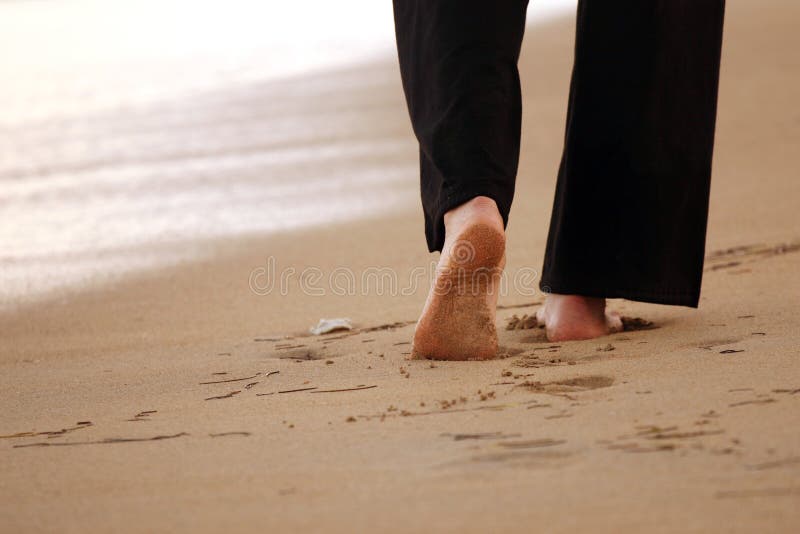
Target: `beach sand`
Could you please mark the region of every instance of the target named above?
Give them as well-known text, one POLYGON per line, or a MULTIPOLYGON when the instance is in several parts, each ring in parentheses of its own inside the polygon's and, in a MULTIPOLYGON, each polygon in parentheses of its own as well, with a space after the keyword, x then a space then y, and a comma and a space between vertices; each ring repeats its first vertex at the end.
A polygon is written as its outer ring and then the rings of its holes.
MULTIPOLYGON (((283 296, 278 288, 264 296, 250 290, 251 274, 275 258, 277 269, 315 267, 326 275, 344 266, 359 274, 372 267, 391 267, 403 277, 436 259, 424 249, 421 212, 416 203, 416 151, 404 106, 395 58, 241 91, 238 104, 283 95, 266 108, 297 125, 300 149, 370 141, 392 147, 377 155, 362 154, 349 159, 354 173, 381 168, 407 170, 406 182, 394 186, 403 202, 382 214, 369 212, 355 221, 267 234, 251 233, 172 246, 202 248, 201 257, 75 289, 59 289, 0 315, 0 532, 287 531, 596 532, 794 532, 800 519, 800 219, 798 212, 800 161, 800 61, 796 28, 800 6, 794 1, 728 1, 705 278, 699 310, 614 301, 611 308, 652 323, 651 327, 584 342, 548 343, 539 328, 505 330, 506 319, 534 313, 543 295, 502 295, 497 319, 502 359, 482 362, 432 362, 407 359, 415 321, 428 288, 319 296, 302 291, 296 273, 283 296), (355 330, 311 337, 307 330, 323 317, 352 317, 355 330), (321 116, 329 129, 313 135, 321 116)), ((520 66, 524 90, 523 150, 517 192, 508 233, 508 270, 540 269, 561 145, 574 31, 573 19, 559 19, 527 32, 520 66)), ((210 117, 225 116, 226 99, 207 94, 181 108, 210 117)), ((308 171, 308 165, 286 165, 287 181, 308 171)), ((271 111, 256 119, 270 125, 271 111)), ((174 143, 186 133, 175 127, 174 143)))

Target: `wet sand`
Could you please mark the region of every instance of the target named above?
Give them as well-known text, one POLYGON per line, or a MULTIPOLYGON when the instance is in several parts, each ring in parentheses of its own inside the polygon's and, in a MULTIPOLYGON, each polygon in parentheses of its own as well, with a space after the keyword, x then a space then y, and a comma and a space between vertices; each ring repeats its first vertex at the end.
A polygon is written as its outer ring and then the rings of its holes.
MULTIPOLYGON (((224 116, 232 102, 251 107, 268 98, 254 130, 269 128, 278 113, 300 133, 289 142, 299 149, 341 147, 362 141, 387 148, 337 160, 328 166, 342 173, 408 172, 392 182, 398 200, 391 209, 365 213, 360 220, 270 234, 251 232, 164 244, 182 258, 169 265, 118 277, 95 277, 80 289, 58 288, 39 300, 19 301, 0 317, 0 473, 0 531, 241 531, 254 529, 321 531, 383 530, 392 531, 793 532, 800 517, 800 427, 800 350, 800 218, 797 214, 800 120, 796 107, 800 73, 795 25, 800 9, 793 1, 728 2, 705 280, 699 310, 614 301, 611 308, 652 323, 650 329, 635 329, 592 341, 552 344, 536 328, 504 329, 507 319, 534 313, 541 295, 501 296, 498 323, 502 359, 486 362, 436 362, 408 360, 414 322, 426 296, 424 284, 407 294, 309 295, 291 278, 287 295, 253 293, 250 275, 274 256, 278 269, 316 267, 327 275, 343 265, 360 274, 370 267, 392 267, 403 276, 433 260, 425 251, 416 192, 416 151, 405 112, 394 58, 315 76, 242 88, 238 93, 197 95, 197 100, 140 108, 144 123, 121 114, 119 121, 134 129, 175 106, 196 120, 224 116), (311 337, 306 332, 320 317, 352 317, 356 330, 311 337)), ((521 63, 525 108, 520 176, 508 237, 508 271, 540 267, 562 139, 574 21, 559 20, 527 33, 521 63)), ((261 150, 245 129, 240 145, 230 138, 226 154, 235 158, 261 150)), ((286 181, 320 169, 317 159, 285 166, 286 181)), ((159 134, 181 140, 186 130, 165 124, 159 134)))

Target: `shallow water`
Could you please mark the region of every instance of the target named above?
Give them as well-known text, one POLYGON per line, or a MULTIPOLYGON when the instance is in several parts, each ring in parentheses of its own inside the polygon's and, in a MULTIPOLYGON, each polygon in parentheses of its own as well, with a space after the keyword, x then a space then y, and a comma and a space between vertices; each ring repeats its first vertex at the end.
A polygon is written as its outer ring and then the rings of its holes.
MULTIPOLYGON (((111 281, 133 271, 158 267, 208 254, 201 242, 249 234, 260 234, 414 208, 417 198, 416 162, 411 134, 364 124, 368 116, 403 113, 395 67, 391 2, 354 1, 302 3, 234 0, 216 3, 167 0, 134 2, 88 0, 84 1, 0 2, 0 195, 0 298, 3 308, 56 290, 111 281), (362 99, 347 95, 361 90, 362 99)), ((574 7, 574 1, 552 0, 533 5, 528 19, 543 19, 574 7)))

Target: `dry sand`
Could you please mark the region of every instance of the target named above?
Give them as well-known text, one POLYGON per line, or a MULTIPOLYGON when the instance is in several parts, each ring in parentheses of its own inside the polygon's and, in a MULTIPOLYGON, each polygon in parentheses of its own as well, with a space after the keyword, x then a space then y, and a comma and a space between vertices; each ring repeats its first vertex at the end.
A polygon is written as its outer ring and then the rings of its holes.
MULTIPOLYGON (((655 329, 622 333, 594 341, 551 344, 536 329, 504 331, 507 317, 533 313, 539 297, 503 296, 497 318, 505 359, 470 363, 407 361, 414 321, 426 295, 423 287, 409 295, 306 296, 293 284, 289 295, 256 296, 248 287, 248 274, 271 254, 282 268, 316 266, 326 273, 343 264, 358 272, 369 266, 391 266, 403 274, 432 260, 424 251, 419 210, 325 228, 207 243, 212 259, 180 265, 79 292, 63 292, 0 317, 0 436, 0 529, 4 531, 306 531, 743 532, 794 532, 800 519, 800 304, 799 115, 800 71, 796 25, 800 12, 796 1, 737 2, 728 5, 708 246, 709 258, 699 311, 615 301, 613 308, 654 322, 655 329), (358 328, 351 336, 302 334, 321 317, 352 316, 358 328)), ((525 95, 523 151, 518 191, 509 232, 508 269, 540 265, 561 142, 574 22, 561 20, 527 34, 521 64, 525 95)), ((320 99, 286 102, 301 127, 306 114, 347 111, 340 135, 383 138, 403 147, 398 158, 412 167, 416 158, 393 57, 384 62, 284 84, 328 84, 320 99)))

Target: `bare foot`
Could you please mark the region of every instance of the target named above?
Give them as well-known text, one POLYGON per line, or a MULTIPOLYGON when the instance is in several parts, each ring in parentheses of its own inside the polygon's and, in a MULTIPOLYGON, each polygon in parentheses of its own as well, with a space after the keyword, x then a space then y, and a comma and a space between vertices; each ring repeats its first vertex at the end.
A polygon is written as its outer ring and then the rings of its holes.
POLYGON ((545 327, 548 340, 553 341, 584 340, 602 336, 622 330, 622 322, 618 314, 606 311, 606 303, 604 298, 587 297, 574 295, 548 294, 545 303, 537 312, 537 320, 545 327))
POLYGON ((445 214, 446 238, 437 268, 436 278, 416 327, 412 357, 449 360, 489 359, 497 355, 497 337, 495 317, 500 278, 505 262, 505 239, 503 223, 495 202, 487 197, 477 197, 445 214))

